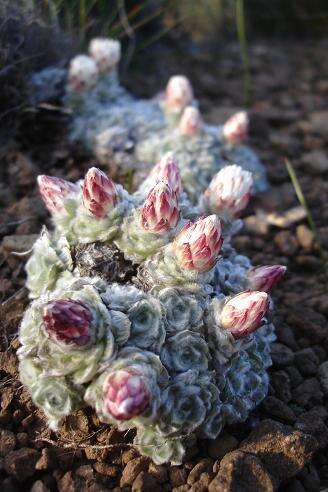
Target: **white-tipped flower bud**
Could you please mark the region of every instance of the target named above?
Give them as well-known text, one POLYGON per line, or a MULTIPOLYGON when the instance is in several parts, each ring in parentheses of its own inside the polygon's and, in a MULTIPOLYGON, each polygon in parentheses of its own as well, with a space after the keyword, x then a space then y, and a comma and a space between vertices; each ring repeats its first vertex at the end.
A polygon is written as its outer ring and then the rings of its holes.
POLYGON ((121 45, 119 41, 113 39, 103 38, 95 38, 91 40, 89 47, 89 52, 91 56, 95 61, 97 65, 99 72, 103 73, 112 69, 116 67, 120 60, 121 54, 121 45))
POLYGON ((129 420, 143 413, 150 403, 150 394, 144 380, 140 374, 134 371, 121 369, 110 373, 104 384, 104 400, 105 410, 117 420, 129 420))
POLYGON ((256 290, 260 290, 266 292, 270 291, 282 278, 286 271, 286 267, 282 265, 266 265, 252 268, 248 271, 247 276, 250 288, 256 290))
POLYGON ((68 87, 71 92, 81 93, 92 88, 96 83, 98 75, 98 70, 97 65, 94 59, 88 56, 84 55, 78 55, 71 60, 68 73, 68 87))
POLYGON ((72 299, 65 299, 63 300, 56 300, 48 303, 43 310, 43 320, 46 330, 51 338, 57 341, 67 344, 71 344, 81 346, 88 344, 90 340, 90 324, 92 319, 92 315, 89 309, 80 302, 72 299))
POLYGON ((142 207, 140 216, 141 220, 141 224, 144 230, 155 233, 164 233, 176 226, 179 219, 179 211, 177 194, 173 191, 168 183, 164 181, 160 181, 149 193, 142 207))
POLYGON ((39 191, 44 202, 50 213, 55 214, 61 214, 64 210, 64 200, 73 194, 77 193, 78 189, 78 185, 62 179, 45 175, 41 175, 37 178, 39 187, 39 191))
POLYGON ((179 125, 179 129, 181 134, 190 136, 197 135, 200 131, 203 125, 203 121, 200 112, 196 107, 192 106, 188 106, 184 109, 179 125))
POLYGON ((115 185, 111 179, 107 177, 105 173, 94 167, 87 172, 84 180, 83 189, 83 203, 87 210, 93 215, 98 218, 105 218, 108 212, 114 208, 118 201, 118 194, 115 185))
POLYGON ((223 307, 220 320, 223 328, 229 330, 236 339, 245 337, 260 327, 261 323, 269 305, 269 298, 267 293, 258 291, 245 291, 247 292, 242 292, 231 298, 223 307))
POLYGON ((236 145, 240 144, 245 141, 248 135, 249 125, 249 119, 247 114, 244 110, 240 112, 236 113, 228 119, 225 123, 223 127, 223 136, 226 141, 231 144, 236 145))
POLYGON ((177 75, 170 78, 166 88, 166 105, 169 109, 176 110, 180 110, 189 105, 192 101, 194 97, 192 87, 190 82, 187 77, 181 75, 177 75))
POLYGON ((217 260, 223 241, 221 233, 221 226, 220 221, 217 216, 212 215, 205 218, 200 219, 194 223, 190 223, 186 225, 175 239, 173 245, 173 249, 177 257, 180 266, 188 270, 195 270, 201 273, 208 271, 213 267, 217 260))
POLYGON ((180 171, 173 154, 169 152, 154 166, 151 172, 149 177, 151 181, 155 184, 162 180, 167 180, 168 183, 173 191, 179 195, 182 190, 182 185, 180 171))
POLYGON ((248 203, 253 182, 252 176, 250 172, 243 170, 240 166, 234 165, 230 165, 220 170, 214 177, 204 194, 205 205, 210 211, 219 215, 226 220, 232 220, 238 216, 248 203))

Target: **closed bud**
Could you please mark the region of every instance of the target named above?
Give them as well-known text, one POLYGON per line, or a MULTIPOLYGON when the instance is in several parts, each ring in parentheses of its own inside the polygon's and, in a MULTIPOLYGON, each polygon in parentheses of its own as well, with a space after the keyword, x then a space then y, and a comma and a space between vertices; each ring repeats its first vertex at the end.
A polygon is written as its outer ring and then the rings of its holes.
POLYGON ((154 233, 164 233, 176 226, 179 219, 179 211, 177 194, 173 191, 168 183, 164 181, 160 181, 149 193, 141 209, 141 224, 144 230, 154 233))
POLYGON ((189 106, 184 109, 179 125, 179 129, 181 134, 190 136, 197 135, 200 131, 203 125, 203 121, 200 112, 197 107, 189 106))
POLYGON ((225 123, 223 127, 223 135, 225 140, 229 143, 234 144, 232 145, 240 144, 245 141, 248 135, 249 123, 248 114, 244 111, 236 113, 228 119, 225 123))
POLYGON ((98 70, 97 65, 94 59, 88 56, 84 55, 78 55, 71 60, 68 73, 68 88, 73 92, 77 93, 81 93, 92 88, 96 84, 98 75, 98 70))
POLYGON ((146 385, 144 379, 138 372, 122 369, 110 373, 105 381, 104 388, 104 401, 105 411, 113 416, 116 420, 129 420, 143 413, 150 403, 150 395, 149 390, 146 385))
POLYGON ((89 309, 81 302, 69 299, 63 300, 56 300, 48 303, 43 310, 43 320, 45 329, 50 337, 52 339, 65 344, 72 344, 78 346, 83 346, 89 343, 91 338, 90 331, 90 326, 92 319, 92 315, 89 309))
POLYGON ((250 288, 256 290, 260 290, 266 292, 270 291, 280 280, 286 272, 286 267, 282 265, 266 265, 252 268, 248 271, 247 276, 250 288))
POLYGON ((208 271, 213 267, 217 260, 223 241, 221 233, 221 226, 220 221, 216 215, 212 215, 205 218, 199 219, 194 223, 190 223, 186 225, 175 239, 173 244, 173 248, 178 260, 180 266, 188 270, 194 270, 200 272, 204 272, 208 271))
POLYGON ((121 56, 121 46, 120 42, 113 39, 103 38, 95 38, 91 40, 89 48, 89 52, 91 56, 95 61, 98 67, 99 72, 103 73, 112 69, 117 66, 121 56))
POLYGON ((150 177, 154 184, 162 180, 166 180, 173 191, 179 195, 182 190, 182 185, 180 172, 177 164, 172 153, 169 152, 162 158, 158 164, 153 168, 151 172, 150 177))
POLYGON ((115 185, 111 179, 107 177, 105 173, 94 167, 87 172, 84 180, 83 189, 83 202, 86 209, 93 215, 98 218, 105 218, 109 211, 114 208, 118 201, 118 194, 115 185))
POLYGON ((261 326, 263 318, 269 306, 269 298, 267 293, 258 291, 245 291, 247 292, 242 292, 231 298, 224 306, 221 313, 221 324, 223 328, 229 330, 236 339, 245 337, 261 326))
POLYGON ((215 175, 204 194, 205 203, 207 207, 211 212, 216 213, 226 220, 232 220, 238 216, 247 205, 250 197, 251 188, 253 183, 252 174, 249 172, 244 170, 239 166, 235 165, 231 165, 223 168, 215 175))
POLYGON ((166 88, 166 103, 167 107, 173 110, 180 110, 189 105, 192 101, 194 97, 192 87, 187 77, 181 75, 177 75, 170 78, 166 88))
POLYGON ((39 190, 41 196, 44 202, 50 213, 55 214, 61 214, 64 210, 64 200, 70 196, 78 191, 78 185, 72 183, 63 179, 58 178, 44 175, 40 175, 37 179, 38 180, 39 190))

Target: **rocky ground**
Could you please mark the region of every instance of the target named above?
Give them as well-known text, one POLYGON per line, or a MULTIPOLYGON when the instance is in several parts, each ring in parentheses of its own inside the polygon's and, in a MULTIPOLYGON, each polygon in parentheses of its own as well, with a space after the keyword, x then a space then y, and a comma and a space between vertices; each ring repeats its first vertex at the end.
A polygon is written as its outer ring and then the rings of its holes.
MULTIPOLYGON (((192 449, 184 466, 156 466, 130 446, 133 432, 123 434, 100 423, 90 411, 80 411, 66 419, 58 436, 46 429, 42 413, 35 408, 17 377, 16 336, 19 321, 28 301, 24 283, 24 261, 42 225, 48 219, 36 192, 35 179, 40 172, 75 179, 82 176, 91 161, 78 149, 67 144, 65 137, 66 116, 60 112, 43 110, 36 114, 26 114, 19 143, 6 149, 0 171, 0 232, 2 236, 0 265, 1 331, 0 373, 1 377, 0 418, 0 479, 2 492, 30 490, 34 492, 58 491, 133 491, 164 490, 205 492, 252 491, 257 492, 279 490, 293 492, 328 490, 328 323, 328 277, 320 258, 315 239, 298 204, 284 164, 284 157, 290 157, 297 172, 324 246, 328 251, 328 113, 327 109, 328 83, 327 41, 255 42, 251 47, 253 82, 252 129, 250 142, 265 163, 272 186, 271 190, 256 199, 246 213, 245 230, 235 240, 237 249, 251 258, 254 264, 282 263, 288 265, 288 274, 275 292, 277 341, 273 346, 273 365, 270 370, 271 382, 269 396, 245 424, 228 428, 214 441, 201 441, 192 449)), ((192 54, 192 58, 161 50, 149 55, 147 67, 137 68, 133 77, 128 78, 129 86, 141 94, 152 94, 170 73, 183 71, 192 79, 203 109, 213 123, 242 105, 242 75, 237 46, 221 46, 210 54, 203 50, 192 54), (151 72, 145 79, 145 70, 151 72)))

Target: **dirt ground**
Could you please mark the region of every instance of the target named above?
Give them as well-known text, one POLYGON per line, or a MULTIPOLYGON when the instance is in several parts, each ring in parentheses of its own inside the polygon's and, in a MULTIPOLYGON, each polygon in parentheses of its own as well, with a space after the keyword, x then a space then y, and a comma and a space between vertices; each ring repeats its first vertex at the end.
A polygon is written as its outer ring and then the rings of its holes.
MULTIPOLYGON (((2 237, 0 265, 0 311, 1 333, 0 372, 0 475, 1 491, 128 491, 169 490, 180 491, 280 491, 294 492, 326 490, 328 483, 328 361, 328 279, 313 235, 302 212, 297 209, 298 203, 284 163, 285 156, 292 161, 317 226, 323 246, 328 250, 328 65, 326 41, 255 41, 250 48, 253 95, 250 144, 257 151, 267 169, 272 189, 253 200, 246 213, 245 229, 234 241, 237 249, 251 258, 253 264, 286 264, 289 272, 274 293, 276 305, 275 322, 278 340, 274 343, 269 396, 244 424, 228 428, 214 441, 199 441, 182 466, 155 466, 130 446, 134 432, 123 434, 99 422, 92 412, 83 410, 66 419, 58 435, 48 431, 41 411, 35 408, 17 377, 16 334, 20 319, 28 301, 24 283, 24 266, 26 255, 16 255, 30 250, 42 223, 50 221, 37 195, 36 176, 41 172, 74 180, 82 176, 92 161, 80 148, 70 146, 66 139, 67 116, 58 111, 41 110, 36 114, 26 114, 18 142, 6 148, 0 170, 0 233, 2 237)), ((190 77, 207 119, 216 123, 243 105, 242 72, 237 44, 229 44, 195 51, 181 57, 181 51, 160 47, 136 62, 125 78, 129 88, 140 95, 151 95, 162 87, 170 74, 182 72, 190 77)))

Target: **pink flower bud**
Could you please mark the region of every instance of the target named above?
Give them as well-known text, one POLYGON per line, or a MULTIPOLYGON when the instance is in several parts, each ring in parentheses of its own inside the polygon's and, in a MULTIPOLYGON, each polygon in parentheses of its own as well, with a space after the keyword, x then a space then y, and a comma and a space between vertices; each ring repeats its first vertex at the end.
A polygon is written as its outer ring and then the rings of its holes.
POLYGON ((179 212, 177 195, 171 188, 168 183, 164 181, 160 181, 149 193, 141 209, 141 226, 147 231, 155 233, 163 233, 175 227, 179 219, 179 212))
POLYGON ((105 72, 115 67, 118 63, 120 59, 121 55, 121 47, 120 42, 113 39, 103 38, 95 38, 91 40, 89 48, 89 52, 92 57, 96 62, 100 72, 105 72))
POLYGON ((195 270, 199 272, 205 272, 210 270, 215 264, 223 242, 221 231, 221 226, 220 221, 216 215, 212 215, 205 218, 201 218, 194 223, 190 223, 186 225, 175 239, 173 244, 173 248, 179 262, 180 266, 188 270, 195 270))
POLYGON ((68 299, 66 300, 56 300, 48 303, 43 310, 43 321, 47 332, 52 339, 67 344, 73 344, 79 346, 84 346, 90 342, 90 324, 92 319, 92 315, 89 309, 79 301, 68 299))
POLYGON ((230 165, 220 170, 214 177, 204 194, 205 202, 209 210, 221 216, 227 220, 231 220, 237 217, 240 213, 247 205, 250 197, 250 193, 253 182, 252 176, 250 172, 243 170, 240 166, 234 165, 230 165))
POLYGON ((64 200, 69 197, 69 196, 78 192, 78 185, 72 183, 63 179, 58 178, 44 175, 40 175, 37 179, 41 196, 45 204, 49 211, 53 214, 61 214, 64 210, 64 200))
POLYGON ((116 420, 129 420, 143 413, 148 406, 150 401, 150 394, 143 378, 138 372, 122 369, 111 373, 106 380, 104 386, 104 403, 106 412, 110 413, 116 420))
POLYGON ((160 161, 159 163, 154 166, 150 174, 150 178, 154 181, 154 185, 158 182, 162 180, 166 180, 173 191, 179 195, 182 190, 182 185, 180 172, 177 164, 172 153, 167 153, 160 161))
POLYGON ((248 116, 246 112, 242 111, 235 114, 226 121, 223 127, 223 135, 226 141, 232 144, 240 144, 248 137, 249 121, 248 116))
POLYGON ((175 110, 180 110, 182 109, 191 103, 194 97, 192 87, 187 77, 181 75, 177 75, 170 78, 166 88, 166 104, 168 108, 175 110))
POLYGON ((84 205, 89 212, 97 218, 105 218, 109 210, 115 207, 118 201, 118 194, 115 185, 111 179, 107 177, 105 173, 94 167, 87 172, 84 180, 83 189, 83 201, 84 205))
POLYGON ((96 84, 98 75, 98 69, 95 61, 91 57, 84 55, 78 55, 71 60, 68 73, 68 87, 72 92, 81 93, 86 90, 90 89, 96 84))
POLYGON ((252 268, 248 271, 247 278, 251 289, 260 290, 266 292, 270 291, 280 280, 286 272, 286 267, 281 265, 266 265, 252 268))
POLYGON ((199 133, 203 125, 203 121, 200 113, 198 108, 191 106, 187 106, 184 110, 179 125, 180 132, 184 135, 192 136, 199 133))
POLYGON ((229 330, 236 339, 245 337, 260 327, 263 318, 269 306, 269 298, 267 293, 258 291, 245 291, 247 292, 242 292, 231 298, 224 306, 221 313, 221 321, 222 327, 229 330))

